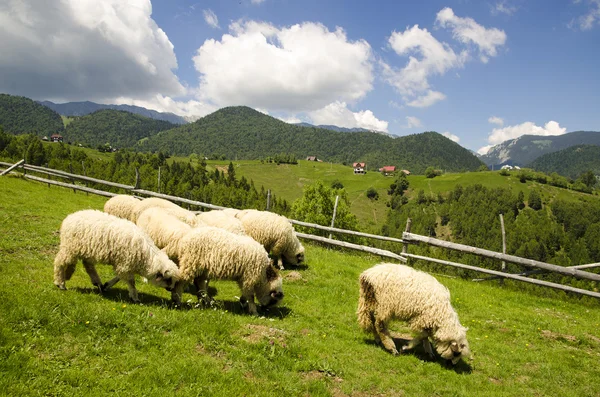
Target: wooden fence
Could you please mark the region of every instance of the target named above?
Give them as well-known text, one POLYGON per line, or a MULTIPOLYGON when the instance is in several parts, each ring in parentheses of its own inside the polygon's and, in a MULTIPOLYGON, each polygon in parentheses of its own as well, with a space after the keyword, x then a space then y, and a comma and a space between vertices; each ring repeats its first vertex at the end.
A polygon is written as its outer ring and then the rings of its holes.
MULTIPOLYGON (((330 238, 301 233, 296 233, 300 238, 368 253, 405 262, 410 258, 493 275, 490 279, 510 279, 579 294, 600 298, 600 293, 593 291, 531 278, 526 276, 547 272, 551 272, 597 282, 600 281, 600 275, 581 270, 584 269, 600 267, 600 263, 564 267, 507 254, 450 242, 416 234, 410 233, 410 218, 407 223, 407 227, 401 239, 319 225, 290 219, 292 224, 329 232, 330 238), (408 253, 408 244, 423 244, 462 252, 512 263, 536 269, 514 274, 423 256, 408 253), (398 254, 387 250, 335 240, 330 237, 334 233, 355 236, 402 244, 402 251, 398 254)), ((139 178, 134 185, 126 185, 61 171, 26 164, 22 160, 15 164, 0 162, 0 166, 8 167, 0 175, 4 175, 19 168, 23 169, 23 177, 50 185, 56 185, 79 191, 110 197, 118 194, 79 185, 74 181, 95 183, 121 189, 133 195, 157 197, 178 203, 186 204, 214 210, 224 209, 224 207, 141 189, 138 188, 139 178), (61 182, 32 175, 26 171, 67 179, 70 183, 61 182)))

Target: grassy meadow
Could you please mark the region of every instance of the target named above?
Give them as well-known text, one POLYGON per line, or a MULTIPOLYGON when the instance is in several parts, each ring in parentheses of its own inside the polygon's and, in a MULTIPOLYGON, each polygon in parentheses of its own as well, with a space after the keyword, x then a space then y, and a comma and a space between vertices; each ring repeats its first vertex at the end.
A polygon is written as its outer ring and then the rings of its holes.
MULTIPOLYGON (((237 303, 238 289, 234 282, 210 282, 217 291, 213 308, 195 308, 191 294, 185 307, 177 309, 168 304, 169 293, 138 281, 141 304, 130 304, 125 285, 120 283, 104 295, 96 293, 80 263, 65 292, 57 289, 52 282, 52 262, 59 242, 58 229, 64 216, 79 209, 101 208, 106 199, 8 176, 0 177, 0 367, 0 396, 104 396, 108 394, 136 396, 280 396, 598 396, 600 373, 600 306, 596 301, 563 296, 559 299, 517 291, 509 282, 503 289, 496 283, 484 284, 436 275, 451 291, 452 303, 468 333, 474 360, 449 368, 440 360, 429 360, 421 350, 395 357, 387 353, 357 327, 355 311, 358 298, 358 274, 379 262, 380 258, 306 244, 307 266, 283 271, 285 297, 280 307, 261 312, 258 318, 243 313, 237 303)), ((400 343, 409 336, 401 323, 391 325, 400 343)), ((103 279, 113 276, 109 266, 97 266, 103 279)))

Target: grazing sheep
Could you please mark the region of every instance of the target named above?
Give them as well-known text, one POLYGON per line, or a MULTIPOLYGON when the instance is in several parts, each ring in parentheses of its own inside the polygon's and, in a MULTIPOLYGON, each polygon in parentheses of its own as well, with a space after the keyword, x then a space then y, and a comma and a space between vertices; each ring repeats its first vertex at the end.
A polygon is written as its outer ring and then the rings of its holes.
POLYGON ((270 258, 262 246, 250 237, 237 235, 219 228, 208 226, 194 229, 182 238, 177 248, 181 275, 181 280, 177 283, 171 297, 175 303, 180 303, 185 285, 194 281, 199 289, 205 288, 203 282, 208 278, 213 279, 237 281, 241 291, 241 301, 248 304, 248 312, 256 316, 257 312, 254 295, 262 306, 270 306, 276 304, 283 298, 282 285, 282 278, 271 264, 270 258))
POLYGON ((226 230, 232 233, 240 235, 246 235, 244 228, 240 220, 233 215, 228 214, 223 211, 217 210, 212 210, 214 211, 203 212, 196 215, 196 219, 197 219, 199 223, 197 226, 212 226, 221 228, 226 230))
POLYGON ((155 284, 170 290, 179 279, 180 272, 175 263, 168 259, 167 255, 156 247, 150 238, 139 228, 131 222, 97 210, 82 210, 69 215, 63 220, 60 230, 60 248, 54 260, 54 284, 61 289, 66 289, 65 281, 70 279, 76 267, 77 262, 80 258, 93 284, 102 292, 104 287, 95 268, 95 263, 102 263, 112 265, 118 277, 127 281, 130 298, 135 302, 139 301, 137 291, 135 287, 135 273, 145 277, 155 284))
POLYGON ((271 212, 254 210, 249 209, 235 212, 237 218, 241 220, 242 224, 247 235, 251 237, 263 245, 267 252, 272 253, 276 259, 279 268, 283 269, 285 264, 296 265, 304 261, 304 248, 298 239, 291 223, 283 216, 271 212))
POLYGON ((383 344, 384 348, 395 355, 399 354, 387 328, 388 321, 395 319, 406 321, 410 328, 419 335, 402 348, 403 351, 410 350, 422 342, 426 351, 433 356, 428 337, 431 338, 438 353, 445 359, 451 360, 454 365, 463 357, 471 356, 466 336, 467 328, 463 327, 450 303, 450 294, 447 288, 430 275, 407 266, 388 263, 382 263, 364 271, 360 276, 360 295, 357 314, 360 327, 368 332, 373 332, 377 341, 383 344))
POLYGON ((116 216, 120 218, 125 219, 132 221, 133 213, 135 208, 140 202, 140 200, 132 196, 128 195, 118 195, 111 198, 105 203, 104 208, 104 212, 116 216))
POLYGON ((134 209, 131 220, 136 223, 139 216, 148 208, 157 207, 168 210, 170 214, 178 218, 191 226, 195 226, 197 221, 195 214, 167 200, 159 198, 151 197, 152 198, 147 198, 139 202, 134 209))
POLYGON ((161 249, 173 260, 177 260, 175 247, 179 242, 192 228, 189 224, 183 222, 177 217, 173 215, 170 208, 152 207, 143 211, 139 216, 137 220, 137 226, 141 228, 153 241, 156 246, 161 249))

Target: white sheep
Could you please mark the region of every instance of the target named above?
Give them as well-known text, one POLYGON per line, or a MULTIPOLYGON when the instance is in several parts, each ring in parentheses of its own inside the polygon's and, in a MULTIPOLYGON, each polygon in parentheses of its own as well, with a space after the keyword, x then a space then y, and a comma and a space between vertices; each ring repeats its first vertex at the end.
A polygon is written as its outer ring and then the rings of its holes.
POLYGON ((116 195, 107 201, 104 206, 104 212, 116 216, 120 218, 125 219, 132 221, 133 219, 133 213, 135 208, 140 202, 140 200, 130 195, 116 195))
POLYGON ((232 215, 220 210, 214 210, 212 211, 202 212, 196 215, 196 218, 198 222, 197 226, 212 226, 221 228, 226 230, 232 233, 240 235, 246 235, 242 222, 233 215, 232 215))
POLYGON ((95 268, 95 263, 102 263, 112 265, 118 277, 127 281, 130 298, 135 302, 139 301, 137 291, 135 287, 135 273, 145 277, 155 284, 170 290, 179 279, 180 272, 175 263, 170 260, 164 252, 160 251, 143 231, 131 222, 97 210, 82 210, 69 215, 63 220, 60 230, 60 248, 54 260, 54 284, 61 289, 66 289, 65 281, 70 279, 75 270, 77 262, 80 258, 93 284, 102 292, 105 288, 95 268))
MULTIPOLYGON (((261 245, 249 237, 236 235, 220 228, 208 226, 194 229, 181 239, 177 247, 181 277, 172 294, 172 298, 175 303, 180 303, 185 284, 195 282, 198 289, 204 289, 204 281, 208 278, 212 279, 236 281, 240 287, 242 304, 247 302, 249 314, 258 314, 254 300, 254 295, 262 306, 270 306, 276 304, 283 298, 282 279, 275 268, 271 265, 271 261, 267 253, 261 245)), ((201 291, 198 296, 205 295, 206 291, 201 291)))
POLYGON ((175 247, 179 242, 188 232, 192 230, 192 226, 182 221, 177 216, 173 216, 170 208, 152 207, 143 211, 139 216, 137 220, 137 226, 141 228, 153 241, 156 246, 161 249, 172 259, 176 261, 177 259, 175 247))
POLYGON ((399 354, 387 328, 389 321, 396 319, 408 322, 409 326, 418 336, 402 347, 403 351, 410 350, 422 342, 426 351, 433 356, 429 338, 433 341, 437 351, 444 359, 451 360, 454 365, 463 357, 470 357, 470 351, 466 336, 467 329, 460 324, 458 316, 450 304, 450 292, 432 276, 407 266, 388 263, 382 263, 364 271, 360 276, 360 294, 357 314, 360 327, 367 332, 373 332, 377 341, 383 344, 384 348, 395 355, 399 354))
POLYGON ((304 261, 304 248, 298 239, 292 225, 286 217, 271 212, 248 209, 249 210, 231 211, 241 222, 247 235, 251 237, 263 245, 267 252, 270 252, 275 258, 279 267, 283 270, 284 264, 297 265, 304 261))
POLYGON ((132 213, 132 219, 129 219, 135 223, 136 223, 138 218, 146 209, 156 207, 162 208, 169 211, 170 214, 178 218, 191 226, 195 226, 197 221, 194 213, 183 208, 174 203, 164 199, 154 197, 150 197, 138 202, 132 213))

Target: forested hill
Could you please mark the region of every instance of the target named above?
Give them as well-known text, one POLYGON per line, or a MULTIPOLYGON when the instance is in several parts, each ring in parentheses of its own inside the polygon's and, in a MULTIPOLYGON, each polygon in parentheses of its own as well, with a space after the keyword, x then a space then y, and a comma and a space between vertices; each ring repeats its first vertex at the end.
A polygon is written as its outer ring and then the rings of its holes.
POLYGON ((166 121, 156 120, 123 111, 113 110, 101 110, 91 114, 77 118, 68 125, 64 134, 65 140, 74 143, 82 143, 94 147, 107 144, 117 148, 122 148, 133 147, 141 139, 149 137, 156 134, 161 131, 173 128, 176 125, 166 121))
POLYGON ((596 175, 600 175, 600 146, 592 145, 578 145, 562 150, 544 155, 530 163, 530 167, 549 174, 555 172, 561 175, 575 179, 585 172, 591 171, 596 175))
POLYGON ((55 103, 48 101, 41 101, 39 103, 50 108, 51 109, 62 115, 69 116, 82 116, 90 114, 100 110, 104 110, 108 109, 125 111, 158 120, 168 121, 175 124, 186 124, 187 122, 183 117, 170 113, 164 113, 142 107, 129 105, 100 104, 88 101, 79 102, 55 103))
POLYGON ((373 170, 385 165, 395 165, 415 173, 423 173, 426 168, 431 166, 449 171, 460 171, 475 170, 483 164, 479 159, 466 149, 437 133, 431 132, 395 138, 372 132, 338 132, 325 129, 305 127, 289 124, 247 107, 228 107, 215 112, 193 123, 162 132, 140 143, 139 150, 161 150, 174 155, 188 155, 194 153, 200 155, 221 154, 232 159, 259 159, 281 153, 295 154, 299 159, 308 156, 316 156, 322 160, 340 163, 366 162, 369 170, 373 170))
POLYGON ((39 104, 31 99, 24 97, 5 94, 0 94, 0 124, 3 128, 5 132, 13 134, 32 133, 40 137, 49 136, 55 133, 63 133, 64 127, 62 120, 59 114, 48 108, 39 104))

